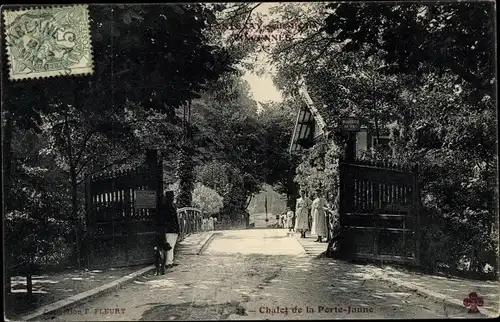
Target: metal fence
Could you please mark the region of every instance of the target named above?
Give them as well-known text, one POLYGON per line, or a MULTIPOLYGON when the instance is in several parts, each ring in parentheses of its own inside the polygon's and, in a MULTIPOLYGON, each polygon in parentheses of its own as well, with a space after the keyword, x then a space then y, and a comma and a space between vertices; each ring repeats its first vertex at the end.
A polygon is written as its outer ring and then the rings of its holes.
POLYGON ((199 209, 190 207, 185 207, 177 210, 177 212, 179 223, 179 234, 178 241, 180 241, 190 234, 202 231, 202 213, 199 209))

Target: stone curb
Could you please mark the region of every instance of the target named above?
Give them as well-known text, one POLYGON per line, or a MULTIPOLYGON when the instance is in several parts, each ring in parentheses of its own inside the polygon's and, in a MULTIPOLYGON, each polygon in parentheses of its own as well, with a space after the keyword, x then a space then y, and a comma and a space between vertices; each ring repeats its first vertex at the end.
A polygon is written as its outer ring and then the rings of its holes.
MULTIPOLYGON (((417 285, 410 282, 403 281, 399 279, 392 277, 388 276, 382 272, 376 272, 375 274, 380 278, 393 283, 399 286, 407 288, 416 292, 421 295, 430 297, 434 299, 442 302, 456 307, 465 308, 462 301, 456 299, 449 296, 438 293, 417 285)), ((491 318, 495 318, 499 316, 499 313, 488 309, 483 308, 479 308, 480 314, 486 317, 491 318)))
MULTIPOLYGON (((308 250, 311 248, 307 249, 307 248, 301 241, 300 237, 298 237, 298 234, 293 232, 287 232, 287 237, 289 237, 293 238, 299 243, 303 250, 305 256, 309 257, 310 258, 316 258, 323 253, 325 252, 323 251, 318 254, 314 254, 308 253, 308 250)), ((328 246, 326 246, 325 251, 327 247, 328 246)), ((318 247, 320 247, 319 245, 318 247)))
POLYGON ((208 246, 213 239, 217 236, 221 236, 224 234, 221 232, 214 232, 208 236, 201 244, 202 245, 200 249, 198 250, 196 254, 200 256, 203 252, 208 246))
POLYGON ((182 255, 200 255, 205 249, 208 245, 211 240, 216 236, 218 236, 222 235, 222 232, 211 232, 204 239, 199 242, 195 244, 188 244, 188 245, 180 243, 176 245, 176 249, 178 249, 178 253, 182 253, 182 255))
POLYGON ((126 284, 147 273, 154 269, 154 265, 151 265, 106 284, 96 288, 77 294, 66 299, 60 300, 51 304, 46 305, 40 308, 28 315, 21 317, 19 320, 23 321, 38 320, 45 315, 57 313, 61 311, 68 310, 76 306, 108 293, 119 289, 126 284))

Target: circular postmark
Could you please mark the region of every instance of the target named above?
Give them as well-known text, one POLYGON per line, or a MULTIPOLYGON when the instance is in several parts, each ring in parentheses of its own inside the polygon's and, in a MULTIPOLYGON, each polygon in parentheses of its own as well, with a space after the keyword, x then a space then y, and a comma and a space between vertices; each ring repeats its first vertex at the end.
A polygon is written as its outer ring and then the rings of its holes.
POLYGON ((45 10, 28 11, 20 14, 12 20, 10 24, 6 26, 6 38, 13 70, 14 74, 23 73, 32 73, 57 70, 69 72, 71 67, 79 63, 85 53, 85 49, 89 44, 85 44, 85 39, 81 36, 83 31, 82 26, 81 16, 74 11, 56 11, 49 9, 45 10))

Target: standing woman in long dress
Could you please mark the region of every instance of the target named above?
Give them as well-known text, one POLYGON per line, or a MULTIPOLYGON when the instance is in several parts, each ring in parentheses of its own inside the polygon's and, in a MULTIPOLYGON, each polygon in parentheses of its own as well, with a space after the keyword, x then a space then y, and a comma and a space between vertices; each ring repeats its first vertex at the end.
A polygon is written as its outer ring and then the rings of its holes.
POLYGON ((306 238, 305 234, 309 229, 309 211, 311 204, 311 200, 305 196, 305 191, 301 190, 300 193, 300 198, 297 199, 296 210, 296 214, 295 231, 301 233, 301 238, 306 238))
POLYGON ((317 236, 316 242, 322 242, 322 237, 327 237, 328 233, 328 229, 325 210, 326 204, 326 200, 323 198, 321 190, 316 190, 316 197, 312 203, 311 208, 313 221, 312 226, 311 234, 317 236))

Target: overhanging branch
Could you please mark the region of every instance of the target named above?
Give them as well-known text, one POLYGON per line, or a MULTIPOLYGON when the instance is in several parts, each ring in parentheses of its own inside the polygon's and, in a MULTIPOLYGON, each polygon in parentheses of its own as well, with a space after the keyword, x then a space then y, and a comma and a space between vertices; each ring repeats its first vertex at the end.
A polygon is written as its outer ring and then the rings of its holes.
POLYGON ((242 15, 250 13, 262 3, 259 3, 255 6, 247 10, 242 10, 239 12, 238 13, 239 8, 231 12, 236 12, 236 13, 228 18, 224 19, 220 22, 214 25, 214 26, 218 26, 228 22, 232 21, 236 18, 242 15))
MULTIPOLYGON (((319 58, 320 59, 323 55, 330 47, 336 40, 335 38, 330 38, 326 45, 320 50, 319 54, 318 54, 314 57, 303 62, 303 64, 307 64, 316 62, 319 58)), ((337 56, 339 54, 338 52, 337 56)))

